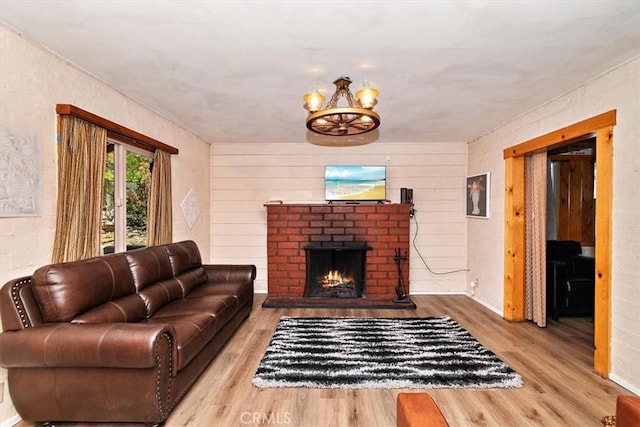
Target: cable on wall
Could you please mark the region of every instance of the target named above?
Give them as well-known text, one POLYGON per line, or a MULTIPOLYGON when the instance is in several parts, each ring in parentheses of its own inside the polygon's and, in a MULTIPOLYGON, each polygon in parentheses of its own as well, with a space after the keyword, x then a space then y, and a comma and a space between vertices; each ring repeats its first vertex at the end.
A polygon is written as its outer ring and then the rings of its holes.
POLYGON ((427 269, 431 274, 438 275, 444 275, 462 272, 471 271, 467 268, 462 269, 458 269, 442 272, 435 272, 431 269, 422 255, 419 250, 416 244, 416 240, 418 233, 419 226, 415 212, 415 210, 412 216, 416 226, 416 230, 412 242, 414 248, 419 257, 427 269))

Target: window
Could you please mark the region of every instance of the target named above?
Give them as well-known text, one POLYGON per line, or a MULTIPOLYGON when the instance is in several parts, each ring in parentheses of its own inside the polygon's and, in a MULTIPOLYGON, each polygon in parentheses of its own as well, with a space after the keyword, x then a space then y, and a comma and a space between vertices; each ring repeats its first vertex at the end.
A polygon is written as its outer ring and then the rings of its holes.
POLYGON ((151 179, 152 153, 123 144, 113 140, 108 140, 104 184, 104 195, 102 217, 101 250, 103 254, 126 251, 146 246, 147 222, 147 205, 151 179))
POLYGON ((85 259, 111 252, 121 252, 134 247, 165 244, 172 241, 171 172, 171 155, 178 154, 178 149, 69 104, 57 104, 59 142, 58 147, 58 194, 56 210, 56 226, 51 261, 55 263, 85 259), (108 173, 104 172, 107 166, 107 156, 109 160, 108 173), (153 173, 149 170, 154 162, 153 173), (150 214, 147 218, 147 203, 150 214))

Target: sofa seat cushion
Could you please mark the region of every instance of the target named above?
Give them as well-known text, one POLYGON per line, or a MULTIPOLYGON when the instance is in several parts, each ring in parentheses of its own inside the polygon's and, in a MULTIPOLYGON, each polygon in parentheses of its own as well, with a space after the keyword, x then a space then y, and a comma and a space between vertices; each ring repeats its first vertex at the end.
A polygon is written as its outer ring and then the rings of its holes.
POLYGON ((197 299, 186 299, 178 300, 166 305, 144 322, 165 323, 174 327, 177 335, 178 365, 178 371, 186 366, 228 321, 237 313, 238 306, 236 300, 230 296, 213 296, 197 299))
POLYGON ((253 287, 251 283, 246 283, 230 282, 228 283, 207 283, 195 289, 187 295, 187 299, 199 298, 213 296, 223 296, 221 295, 232 296, 240 306, 247 302, 252 300, 253 296, 253 287))
POLYGON ((218 329, 223 327, 234 315, 238 310, 237 300, 231 296, 210 296, 194 299, 183 299, 175 301, 165 306, 154 315, 153 318, 157 317, 161 318, 167 316, 174 316, 182 314, 207 314, 216 317, 218 322, 218 329))

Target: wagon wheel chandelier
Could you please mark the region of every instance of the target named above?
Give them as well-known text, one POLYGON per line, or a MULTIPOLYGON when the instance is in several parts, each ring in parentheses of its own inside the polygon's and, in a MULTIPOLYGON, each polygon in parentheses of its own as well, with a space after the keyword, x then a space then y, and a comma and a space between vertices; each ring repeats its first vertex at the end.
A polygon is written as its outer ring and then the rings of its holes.
POLYGON ((312 92, 305 94, 303 98, 305 102, 304 107, 309 113, 306 120, 306 125, 309 130, 322 135, 337 136, 346 136, 362 134, 378 128, 380 124, 380 117, 372 108, 378 103, 376 98, 379 92, 365 83, 364 87, 355 93, 355 98, 348 88, 352 81, 349 77, 341 77, 334 81, 337 90, 323 107, 324 96, 320 94, 316 87, 312 92), (343 97, 346 101, 348 106, 338 106, 338 102, 343 97))

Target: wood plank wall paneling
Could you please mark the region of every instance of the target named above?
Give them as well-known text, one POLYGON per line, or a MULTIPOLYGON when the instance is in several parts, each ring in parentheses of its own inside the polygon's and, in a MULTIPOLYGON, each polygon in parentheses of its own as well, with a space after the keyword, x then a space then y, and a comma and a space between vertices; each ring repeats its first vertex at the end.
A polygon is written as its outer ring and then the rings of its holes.
POLYGON ((581 242, 582 246, 595 246, 595 226, 594 185, 594 155, 567 155, 565 156, 556 156, 551 159, 559 164, 558 183, 558 192, 557 207, 558 217, 557 240, 573 240, 581 242))
MULTIPOLYGON (((399 202, 401 187, 413 188, 416 217, 411 222, 411 238, 434 271, 440 272, 466 267, 466 249, 465 184, 467 157, 467 144, 459 142, 428 142, 383 144, 375 143, 365 146, 345 148, 319 147, 302 141, 298 144, 269 143, 260 145, 243 143, 214 143, 211 147, 211 260, 217 262, 253 263, 258 267, 257 292, 267 292, 266 211, 263 204, 275 198, 287 203, 324 203, 324 166, 334 164, 387 165, 387 198, 394 202, 399 202)), ((443 276, 432 275, 426 268, 412 246, 411 251, 411 292, 460 292, 466 290, 466 276, 464 272, 443 276)))

